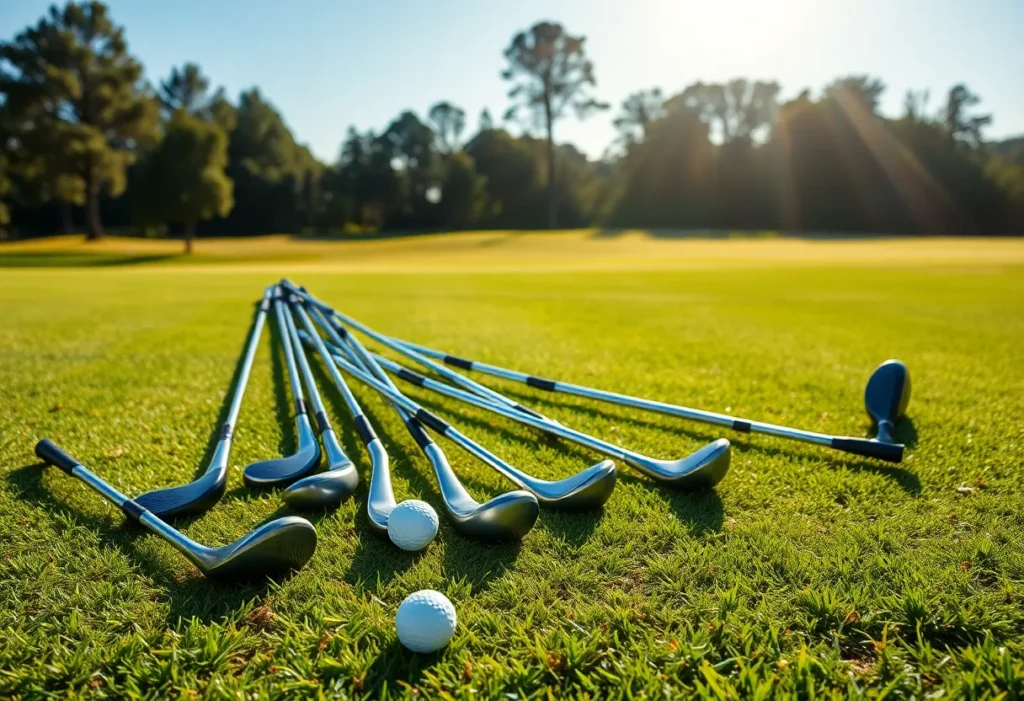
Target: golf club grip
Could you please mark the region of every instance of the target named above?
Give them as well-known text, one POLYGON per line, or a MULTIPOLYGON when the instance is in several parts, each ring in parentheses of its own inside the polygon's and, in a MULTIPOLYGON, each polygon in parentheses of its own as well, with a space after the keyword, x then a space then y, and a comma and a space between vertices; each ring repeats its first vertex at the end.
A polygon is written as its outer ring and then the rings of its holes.
POLYGON ((846 437, 834 437, 831 442, 831 447, 844 452, 894 463, 900 463, 903 458, 904 447, 902 444, 881 442, 876 440, 846 437))
POLYGON ((41 439, 35 447, 35 455, 48 464, 59 468, 70 475, 75 467, 80 465, 81 463, 70 456, 59 447, 51 439, 41 439))

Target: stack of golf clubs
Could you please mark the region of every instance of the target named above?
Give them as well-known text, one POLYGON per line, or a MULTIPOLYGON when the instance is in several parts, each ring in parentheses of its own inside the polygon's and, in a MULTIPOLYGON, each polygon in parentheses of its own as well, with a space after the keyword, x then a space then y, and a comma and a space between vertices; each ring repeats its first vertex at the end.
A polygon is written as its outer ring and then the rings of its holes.
POLYGON ((343 400, 345 412, 369 456, 368 521, 374 532, 387 532, 389 514, 395 507, 388 454, 349 386, 346 376, 374 390, 390 405, 421 450, 436 478, 440 499, 453 527, 465 536, 482 541, 518 541, 533 528, 541 508, 572 510, 597 509, 611 497, 618 476, 614 462, 608 458, 557 481, 543 480, 511 464, 402 392, 392 377, 619 460, 657 482, 685 490, 713 489, 728 473, 731 451, 729 440, 719 438, 684 458, 659 460, 571 428, 455 370, 473 371, 554 393, 562 393, 730 428, 742 433, 759 433, 821 445, 839 451, 892 462, 902 461, 904 446, 894 441, 894 424, 906 411, 910 396, 910 376, 904 363, 889 359, 874 371, 865 390, 865 407, 878 428, 875 439, 835 436, 759 422, 553 380, 462 358, 383 334, 317 299, 305 288, 285 280, 265 290, 251 326, 225 422, 218 428, 216 446, 206 472, 188 484, 147 492, 133 500, 119 493, 50 441, 44 439, 35 447, 38 457, 80 479, 120 508, 131 519, 164 538, 212 579, 251 579, 282 574, 302 567, 316 549, 316 533, 309 521, 295 515, 274 519, 230 545, 214 549, 195 543, 166 523, 175 517, 201 514, 211 508, 225 492, 234 427, 267 315, 273 315, 294 401, 297 449, 292 455, 270 458, 244 467, 243 482, 252 489, 281 489, 281 498, 292 509, 304 512, 335 508, 356 491, 360 474, 340 445, 315 378, 310 355, 315 355, 343 400), (516 488, 479 504, 464 486, 433 436, 443 437, 509 480, 516 488), (352 332, 357 332, 436 376, 432 378, 368 348, 352 332))

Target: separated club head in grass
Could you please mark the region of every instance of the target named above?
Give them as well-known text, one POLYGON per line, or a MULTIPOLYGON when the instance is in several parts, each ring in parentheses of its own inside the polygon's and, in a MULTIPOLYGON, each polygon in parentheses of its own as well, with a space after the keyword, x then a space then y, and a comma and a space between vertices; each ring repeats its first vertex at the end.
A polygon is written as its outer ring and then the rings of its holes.
POLYGON ((282 305, 281 311, 294 356, 307 386, 319 428, 327 459, 326 471, 302 478, 288 487, 281 496, 285 502, 294 508, 305 510, 336 507, 354 492, 359 482, 359 475, 353 463, 343 451, 331 425, 302 344, 298 338, 294 319, 290 310, 282 305))
POLYGON ((321 462, 321 449, 308 418, 303 389, 296 366, 293 346, 284 314, 282 292, 278 289, 274 296, 273 305, 282 349, 284 352, 288 374, 296 409, 296 431, 299 448, 293 455, 252 463, 243 470, 243 479, 248 486, 265 488, 288 485, 316 468, 321 462))
POLYGON ((148 511, 162 518, 184 515, 192 515, 205 512, 215 504, 225 491, 229 457, 234 427, 248 380, 271 300, 275 288, 271 286, 265 292, 252 325, 247 345, 244 351, 241 369, 227 417, 220 430, 220 438, 207 469, 201 477, 188 484, 150 491, 137 497, 134 501, 148 511))
POLYGON ((865 406, 868 414, 877 425, 876 441, 895 444, 894 431, 896 421, 905 415, 911 396, 911 382, 907 366, 899 360, 891 359, 879 365, 869 379, 865 389, 865 406))
POLYGON ((36 444, 35 452, 39 458, 84 482, 122 510, 126 516, 161 537, 191 561, 205 576, 220 580, 255 580, 283 575, 291 571, 301 569, 315 552, 317 541, 315 528, 303 518, 291 516, 279 518, 264 524, 231 544, 211 548, 193 541, 168 525, 151 512, 119 492, 92 473, 47 438, 36 444))

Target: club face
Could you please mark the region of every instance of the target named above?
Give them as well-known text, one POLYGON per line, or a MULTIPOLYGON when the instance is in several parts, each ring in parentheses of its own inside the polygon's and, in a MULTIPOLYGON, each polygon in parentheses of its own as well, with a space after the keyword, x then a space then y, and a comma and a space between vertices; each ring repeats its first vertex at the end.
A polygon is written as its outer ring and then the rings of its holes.
POLYGON ((359 481, 354 466, 349 461, 346 465, 300 479, 283 491, 282 498, 290 507, 303 511, 309 511, 327 508, 335 508, 353 493, 359 481))
POLYGON ((461 510, 457 513, 449 512, 457 530, 471 538, 486 541, 512 541, 519 540, 531 530, 537 519, 539 512, 539 501, 530 493, 524 490, 515 490, 495 497, 471 510, 461 510))
POLYGON ((201 514, 210 509, 225 492, 227 471, 218 469, 206 472, 200 478, 188 484, 147 492, 135 498, 134 501, 155 515, 164 518, 201 514))
POLYGON ((605 460, 565 479, 553 482, 548 482, 537 480, 528 485, 537 498, 542 507, 569 510, 582 510, 600 507, 606 502, 613 492, 618 477, 614 462, 610 460, 605 460))
POLYGON ((321 452, 320 446, 312 430, 307 416, 303 414, 297 417, 298 451, 293 455, 254 463, 246 467, 243 472, 243 478, 247 486, 261 488, 280 486, 289 484, 313 471, 320 464, 321 452))
POLYGON ((695 491, 712 488, 722 480, 728 471, 731 461, 731 446, 728 440, 723 438, 713 442, 687 457, 676 461, 652 461, 646 471, 660 481, 688 491, 695 491))
POLYGON ((234 543, 216 549, 208 559, 209 564, 202 567, 204 574, 211 578, 221 580, 250 581, 280 576, 302 568, 315 551, 317 542, 316 530, 307 520, 294 516, 286 516, 264 524, 234 543))
POLYGON ((899 360, 892 359, 884 362, 873 372, 866 386, 864 399, 867 412, 876 424, 885 422, 892 424, 905 414, 911 395, 911 384, 908 367, 899 360))

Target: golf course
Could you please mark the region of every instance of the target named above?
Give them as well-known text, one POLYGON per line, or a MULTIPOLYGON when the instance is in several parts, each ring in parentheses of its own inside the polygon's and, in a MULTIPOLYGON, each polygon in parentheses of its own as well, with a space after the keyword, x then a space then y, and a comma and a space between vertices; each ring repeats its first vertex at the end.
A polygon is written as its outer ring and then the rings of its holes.
MULTIPOLYGON (((773 232, 589 230, 489 231, 365 238, 267 237, 198 239, 187 257, 180 240, 69 236, 0 243, 0 665, 0 696, 15 698, 253 697, 490 698, 1024 698, 1024 240, 1017 238, 786 237, 773 232), (545 509, 520 543, 484 543, 465 537, 446 516, 432 469, 390 405, 364 383, 348 382, 389 455, 396 499, 426 500, 441 516, 438 537, 420 554, 398 550, 367 523, 369 458, 323 361, 308 355, 335 431, 360 474, 360 487, 336 509, 303 514, 317 528, 316 552, 302 570, 277 581, 244 585, 217 583, 80 483, 34 456, 35 443, 47 437, 127 496, 195 480, 215 450, 258 300, 283 276, 384 334, 525 373, 743 418, 839 436, 874 437, 864 406, 865 382, 880 362, 896 357, 909 367, 913 395, 894 435, 907 449, 899 465, 542 390, 472 372, 469 376, 575 429, 655 458, 678 459, 721 437, 732 442, 731 467, 714 490, 687 491, 667 486, 617 460, 618 482, 604 507, 578 512, 545 509), (412 654, 395 637, 395 611, 407 594, 437 589, 454 603, 459 624, 449 645, 435 654, 412 654)), ((209 546, 230 543, 272 518, 293 514, 277 491, 245 487, 241 470, 250 463, 296 452, 294 410, 278 328, 268 321, 240 408, 224 497, 205 514, 173 521, 186 536, 209 546)), ((604 456, 396 379, 404 393, 516 467, 546 481, 573 475, 604 456)), ((515 487, 442 436, 433 435, 467 490, 481 503, 515 487)), ((366 345, 399 360, 363 335, 366 345)))

